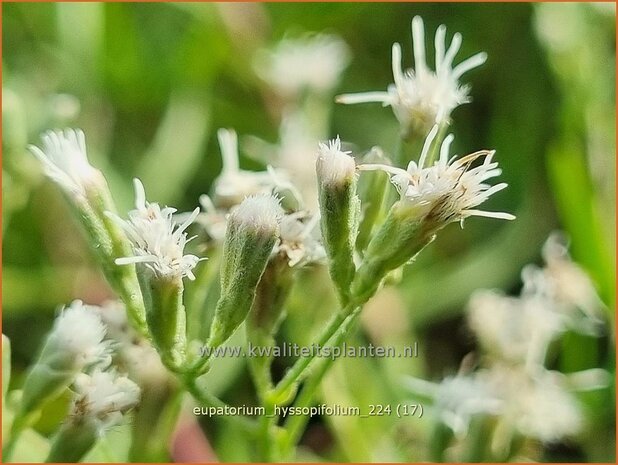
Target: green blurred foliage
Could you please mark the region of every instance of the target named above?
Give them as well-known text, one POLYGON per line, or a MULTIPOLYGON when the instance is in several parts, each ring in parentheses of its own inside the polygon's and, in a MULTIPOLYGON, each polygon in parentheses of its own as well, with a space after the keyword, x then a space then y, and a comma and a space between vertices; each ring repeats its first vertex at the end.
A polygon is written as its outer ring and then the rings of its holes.
MULTIPOLYGON (((3 204, 3 329, 11 340, 15 384, 32 358, 59 305, 78 297, 94 304, 111 296, 57 190, 46 181, 25 147, 47 128, 77 126, 87 132, 90 161, 105 173, 121 212, 132 204, 131 177, 143 178, 149 198, 185 211, 196 207, 198 195, 207 192, 222 167, 214 130, 225 126, 275 142, 279 116, 272 111, 267 90, 251 68, 255 51, 284 37, 312 30, 338 33, 348 44, 354 56, 337 91, 349 92, 384 89, 391 81, 390 46, 395 41, 403 44, 405 67, 411 66, 410 19, 417 13, 424 17, 428 36, 442 23, 465 36, 460 58, 484 49, 490 57, 486 64, 465 77, 472 86, 473 102, 454 111, 455 154, 494 147, 510 187, 490 200, 488 209, 514 212, 519 218, 511 223, 477 219, 468 221, 463 232, 452 224, 406 273, 396 301, 363 319, 366 328, 404 312, 405 333, 384 336, 383 343, 414 338, 433 351, 412 368, 397 361, 371 368, 366 360, 342 361, 323 387, 323 397, 332 402, 347 396, 357 402, 391 396, 379 381, 368 383, 354 375, 368 369, 394 379, 399 372, 439 377, 455 370, 463 355, 474 347, 462 324, 462 311, 471 292, 478 288, 518 289, 521 266, 540 260, 540 247, 550 231, 562 228, 572 239, 574 259, 592 275, 608 308, 608 319, 614 322, 615 298, 615 97, 615 13, 610 7, 575 4, 364 4, 46 3, 3 3, 3 13, 3 204)), ((333 106, 331 134, 353 143, 361 153, 378 144, 390 153, 395 150, 398 127, 390 109, 374 105, 333 106)), ((394 450, 388 441, 373 445, 377 452, 346 448, 346 434, 360 444, 393 430, 392 420, 380 419, 365 428, 353 423, 332 426, 341 436, 329 452, 334 459, 426 460, 411 453, 415 445, 394 450)), ((616 399, 609 393, 589 402, 603 435, 586 434, 583 452, 575 447, 547 452, 548 458, 613 461, 614 418, 603 413, 616 399)), ((318 302, 308 317, 293 319, 307 308, 301 296, 292 296, 284 338, 301 343, 308 335, 306 324, 317 328, 329 308, 318 302)), ((227 377, 213 377, 215 388, 225 396, 247 397, 247 373, 235 364, 218 368, 227 377)), ((576 368, 604 367, 615 373, 611 335, 576 368)), ((220 447, 221 456, 244 461, 242 451, 220 447)), ((562 358, 577 358, 578 346, 566 342, 562 358)), ((224 446, 233 432, 221 430, 217 439, 224 446)), ((256 161, 243 157, 243 168, 260 168, 256 161)), ((428 430, 428 425, 402 425, 397 429, 428 430)), ((310 444, 315 425, 310 425, 305 441, 310 444)))

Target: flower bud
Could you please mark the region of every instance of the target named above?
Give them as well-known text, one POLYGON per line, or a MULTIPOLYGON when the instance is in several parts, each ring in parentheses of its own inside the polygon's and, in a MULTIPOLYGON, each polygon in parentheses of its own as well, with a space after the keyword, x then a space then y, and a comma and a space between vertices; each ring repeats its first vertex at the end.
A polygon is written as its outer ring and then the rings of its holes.
POLYGON ((383 278, 391 271, 403 265, 413 259, 416 254, 432 241, 434 236, 431 231, 428 233, 423 222, 423 217, 418 211, 420 207, 410 202, 399 200, 391 207, 384 222, 369 242, 363 261, 357 272, 352 285, 352 293, 359 302, 365 302, 376 292, 383 278))
POLYGON ((48 131, 42 136, 43 150, 30 144, 29 149, 40 162, 46 176, 57 184, 63 191, 86 233, 88 241, 100 263, 106 278, 112 287, 120 296, 126 305, 127 311, 134 326, 143 334, 145 333, 145 314, 135 271, 132 267, 118 268, 114 261, 119 257, 126 256, 130 251, 130 244, 121 229, 110 218, 107 212, 116 210, 105 178, 101 172, 90 164, 87 156, 85 136, 81 130, 67 129, 63 131, 48 131))
POLYGON ((324 243, 329 259, 329 271, 343 302, 347 301, 349 293, 349 286, 354 275, 355 267, 353 259, 355 238, 357 233, 360 203, 356 193, 356 168, 354 158, 341 150, 341 144, 338 138, 326 144, 320 144, 319 153, 316 165, 318 179, 321 226, 324 243))
POLYGON ((217 347, 225 342, 245 319, 253 303, 257 287, 279 235, 279 222, 282 215, 282 210, 277 199, 271 195, 258 195, 246 198, 230 215, 224 244, 221 271, 221 294, 217 304, 208 344, 212 347, 217 347))

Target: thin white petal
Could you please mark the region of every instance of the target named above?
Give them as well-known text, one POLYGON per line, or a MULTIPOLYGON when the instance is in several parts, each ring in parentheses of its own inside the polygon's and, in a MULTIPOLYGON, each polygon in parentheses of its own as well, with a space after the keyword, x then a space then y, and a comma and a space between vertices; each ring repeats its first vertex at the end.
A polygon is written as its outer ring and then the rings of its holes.
POLYGON ((454 135, 452 134, 448 134, 444 140, 440 149, 440 162, 445 164, 448 162, 448 158, 451 144, 452 143, 454 139, 454 135))
POLYGON ((394 43, 392 47, 392 67, 394 82, 398 89, 402 86, 403 82, 403 78, 402 65, 401 63, 402 59, 402 53, 400 44, 394 43))
POLYGON ((134 178, 133 181, 135 192, 135 203, 136 209, 141 210, 146 209, 146 198, 145 191, 144 187, 142 183, 138 178, 134 178))
POLYGON ((140 263, 157 262, 157 257, 153 255, 145 255, 143 256, 139 256, 123 257, 115 259, 115 265, 124 265, 140 263))
POLYGON ((463 61, 453 68, 452 75, 454 79, 458 79, 464 74, 470 70, 482 65, 486 62, 487 58, 487 54, 484 52, 479 52, 473 56, 463 61))
POLYGON ((438 73, 441 67, 444 60, 445 52, 445 44, 446 28, 444 25, 440 25, 436 31, 435 40, 435 61, 436 73, 438 73))
POLYGON ((425 55, 424 25, 421 16, 415 16, 412 21, 412 28, 413 42, 415 65, 415 69, 417 73, 426 71, 427 67, 425 55))
POLYGON ((462 42, 462 37, 460 33, 455 33, 452 40, 451 44, 445 55, 443 63, 445 69, 447 69, 451 67, 453 60, 455 56, 459 50, 462 42))
POLYGON ((424 163, 430 147, 434 140, 438 131, 439 127, 436 123, 432 128, 426 138, 420 156, 418 166, 420 170, 424 167, 424 163))
POLYGON ((391 98, 389 92, 377 91, 372 92, 365 92, 350 94, 344 94, 340 95, 335 98, 336 103, 347 104, 370 103, 386 103, 390 104, 391 98))
POLYGON ((357 164, 357 169, 361 171, 372 171, 379 170, 396 175, 403 175, 407 176, 409 173, 401 168, 383 164, 357 164))
POLYGON ((233 172, 238 172, 239 170, 237 134, 234 130, 221 128, 217 133, 221 153, 223 161, 223 171, 228 173, 233 172))
POLYGON ((509 213, 501 212, 493 212, 487 211, 475 210, 469 209, 471 210, 463 210, 462 213, 471 216, 478 216, 491 218, 509 220, 513 220, 517 217, 509 213))

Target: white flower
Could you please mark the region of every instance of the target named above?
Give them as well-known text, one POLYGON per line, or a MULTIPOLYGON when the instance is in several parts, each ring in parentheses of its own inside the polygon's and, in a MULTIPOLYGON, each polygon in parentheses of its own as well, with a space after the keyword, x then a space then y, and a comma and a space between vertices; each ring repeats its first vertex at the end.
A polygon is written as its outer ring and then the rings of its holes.
POLYGON ((528 296, 520 298, 504 296, 496 292, 483 290, 475 293, 470 300, 468 307, 468 323, 484 348, 500 359, 526 365, 530 372, 534 372, 544 364, 546 352, 550 342, 567 329, 566 318, 555 311, 553 303, 538 296, 528 296))
POLYGON ((501 171, 497 162, 491 161, 495 151, 482 150, 458 159, 454 157, 449 159, 449 148, 454 138, 452 134, 447 136, 441 145, 439 159, 431 166, 424 166, 431 145, 438 131, 438 126, 434 125, 426 139, 418 163, 413 161, 409 163, 407 170, 383 164, 358 164, 358 170, 382 170, 391 174, 391 181, 399 191, 402 200, 411 202, 418 207, 419 216, 423 216, 441 226, 454 221, 463 222, 468 216, 481 216, 509 220, 515 219, 513 215, 502 212, 491 212, 474 209, 485 201, 493 194, 507 187, 506 182, 492 186, 486 183, 488 179, 500 175, 501 171), (484 158, 483 163, 470 169, 471 164, 479 158, 484 158))
POLYGON ((496 415, 501 411, 502 401, 496 397, 491 388, 484 380, 472 375, 459 375, 452 377, 447 377, 438 384, 411 377, 406 377, 406 385, 414 394, 433 398, 433 407, 440 421, 450 428, 457 436, 461 437, 466 435, 472 417, 479 414, 496 415))
POLYGON ((104 341, 106 334, 106 328, 99 315, 97 307, 85 305, 80 300, 76 300, 64 309, 56 319, 46 346, 46 351, 53 351, 59 354, 67 354, 75 370, 80 370, 88 366, 97 365, 107 366, 111 361, 111 350, 109 341, 104 341))
POLYGON ((73 402, 72 415, 78 418, 87 418, 94 421, 100 433, 113 426, 120 424, 123 414, 138 404, 140 397, 140 389, 135 383, 124 376, 120 376, 114 372, 96 371, 90 375, 82 373, 77 376, 74 383, 74 388, 76 396, 73 402))
POLYGON ((338 135, 337 138, 326 143, 319 143, 319 153, 316 164, 317 173, 320 182, 329 185, 336 186, 348 182, 356 174, 356 165, 353 157, 349 155, 351 152, 341 150, 341 142, 338 135))
POLYGON ((265 81, 272 86, 275 91, 284 96, 296 96, 306 89, 318 93, 326 93, 332 90, 337 84, 342 71, 346 68, 349 62, 349 51, 345 43, 338 36, 323 34, 317 34, 295 39, 283 39, 270 51, 264 51, 256 56, 255 68, 258 75, 265 81))
POLYGON ((552 233, 547 240, 543 247, 543 257, 546 264, 544 268, 540 268, 534 265, 528 265, 522 271, 522 279, 524 283, 522 295, 536 295, 552 301, 556 310, 567 317, 572 328, 577 331, 592 334, 597 334, 602 326, 603 320, 601 311, 603 304, 597 293, 593 283, 584 270, 571 260, 568 253, 568 248, 563 237, 558 233, 552 233))
POLYGON ((232 210, 227 224, 232 224, 249 233, 264 235, 268 236, 279 233, 279 223, 283 215, 283 211, 277 198, 272 195, 262 195, 254 195, 246 198, 236 207, 232 210))
POLYGON ((508 438, 512 437, 513 430, 526 437, 532 437, 544 442, 553 442, 577 434, 581 429, 583 422, 581 409, 574 395, 567 389, 566 378, 560 373, 543 369, 532 375, 520 367, 509 365, 495 364, 490 369, 483 372, 483 376, 504 401, 504 408, 498 423, 495 441, 508 443, 508 438))
POLYGON ((320 241, 319 226, 319 215, 312 215, 307 212, 295 212, 295 213, 284 215, 280 224, 280 240, 278 244, 275 248, 275 253, 285 253, 288 258, 288 263, 290 267, 301 266, 311 263, 318 263, 323 261, 326 257, 326 253, 323 246, 320 241))
POLYGON ((47 131, 41 136, 44 144, 43 150, 33 145, 27 146, 30 150, 42 164, 45 174, 67 192, 76 195, 85 196, 87 186, 92 183, 101 183, 102 174, 88 163, 84 133, 78 129, 66 129, 62 131, 47 131))
POLYGON ((245 197, 256 194, 271 193, 273 186, 273 180, 271 175, 266 171, 257 172, 255 171, 241 170, 239 167, 239 160, 237 136, 235 131, 226 129, 219 129, 217 134, 223 161, 223 168, 221 173, 215 181, 214 186, 214 196, 215 204, 219 207, 230 207, 239 204, 245 197))
POLYGON ((114 218, 127 234, 133 245, 134 256, 115 259, 116 265, 123 265, 143 263, 160 277, 182 277, 186 276, 191 280, 195 279, 192 270, 200 260, 197 256, 188 254, 184 256, 184 248, 189 239, 184 231, 192 224, 199 212, 197 207, 182 224, 178 225, 172 218, 177 209, 166 207, 162 208, 156 203, 147 202, 143 185, 139 179, 133 179, 136 193, 136 209, 128 212, 129 220, 124 221, 108 211, 109 216, 114 218))
POLYGON ((422 18, 415 16, 412 23, 415 69, 402 71, 402 59, 401 46, 396 42, 392 48, 392 64, 394 83, 389 86, 387 92, 370 92, 337 96, 338 103, 350 104, 370 102, 381 102, 385 106, 391 106, 402 127, 404 133, 415 132, 423 133, 433 125, 448 122, 451 112, 460 105, 470 101, 469 87, 460 85, 459 80, 464 73, 483 64, 487 57, 485 53, 478 53, 453 67, 453 61, 461 45, 462 37, 459 33, 455 34, 447 51, 445 42, 446 28, 443 24, 438 28, 435 37, 435 71, 429 69, 425 57, 425 47, 424 28, 422 18))
POLYGON ((315 164, 317 156, 316 146, 322 137, 316 135, 316 128, 307 120, 307 116, 300 112, 289 112, 283 116, 279 129, 279 139, 277 144, 271 144, 255 137, 248 138, 248 148, 256 158, 279 167, 277 178, 289 179, 300 194, 304 208, 314 212, 318 210, 318 197, 315 164))

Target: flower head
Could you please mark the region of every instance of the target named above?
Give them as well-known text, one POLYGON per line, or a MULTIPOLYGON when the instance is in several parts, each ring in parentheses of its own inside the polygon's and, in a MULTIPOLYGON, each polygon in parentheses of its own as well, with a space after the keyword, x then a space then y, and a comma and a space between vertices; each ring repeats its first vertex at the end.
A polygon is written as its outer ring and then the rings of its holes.
POLYGON ((77 376, 74 385, 76 396, 73 402, 72 415, 78 418, 87 418, 94 421, 100 433, 108 428, 119 424, 124 414, 139 403, 140 395, 140 389, 135 383, 124 376, 119 376, 116 372, 96 371, 90 375, 82 373, 77 376))
POLYGON ((139 179, 133 179, 136 193, 136 208, 128 213, 129 219, 125 221, 109 213, 122 227, 133 244, 134 256, 118 258, 115 262, 120 265, 143 263, 147 266, 157 275, 161 277, 182 277, 186 276, 191 280, 195 279, 192 270, 200 260, 196 255, 184 254, 184 247, 189 240, 185 231, 192 223, 200 211, 197 207, 182 224, 178 225, 172 218, 177 209, 166 207, 162 208, 156 203, 147 202, 143 185, 139 179))
POLYGON ((499 359, 514 363, 525 364, 533 372, 543 365, 549 343, 566 330, 566 319, 555 311, 553 303, 549 300, 531 296, 519 298, 506 296, 493 291, 481 290, 472 295, 468 308, 468 322, 483 347, 499 359))
POLYGON ((585 271, 570 259, 565 239, 558 233, 552 233, 545 243, 542 251, 545 265, 542 269, 534 265, 528 265, 522 271, 522 279, 524 283, 522 295, 539 296, 552 302, 556 311, 564 315, 568 320, 572 329, 583 333, 597 334, 603 323, 602 311, 603 304, 596 291, 594 284, 585 271))
POLYGON ((427 137, 418 162, 411 161, 406 170, 382 164, 362 164, 357 167, 361 170, 383 170, 391 174, 391 181, 400 193, 401 199, 414 204, 417 208, 419 216, 433 222, 435 230, 453 221, 463 222, 468 216, 480 216, 510 220, 515 219, 513 215, 507 213, 482 211, 475 208, 484 202, 493 194, 507 187, 507 183, 500 183, 493 186, 486 183, 488 179, 500 175, 501 171, 497 162, 492 161, 495 151, 482 150, 458 159, 454 157, 449 159, 449 149, 454 137, 449 134, 442 143, 438 160, 431 166, 425 166, 430 146, 433 142, 438 130, 437 124, 432 129, 427 137), (482 158, 484 163, 471 168, 472 162, 482 158))
MULTIPOLYGON (((497 430, 506 431, 516 430, 523 436, 535 438, 543 442, 553 442, 577 434, 583 425, 582 410, 576 398, 569 389, 566 377, 560 373, 543 369, 532 375, 522 369, 524 367, 501 364, 494 364, 488 369, 482 371, 482 377, 487 382, 503 401, 503 410, 499 419, 497 430)), ((499 444, 503 438, 498 437, 493 439, 499 444)))
POLYGON ((428 67, 425 57, 425 41, 423 20, 417 15, 412 22, 412 28, 415 68, 403 72, 401 62, 402 58, 401 47, 397 42, 392 46, 392 64, 394 83, 389 86, 386 92, 371 92, 341 95, 336 99, 340 103, 349 104, 371 102, 381 102, 385 106, 391 106, 405 134, 413 132, 424 133, 433 125, 448 122, 451 112, 460 105, 470 101, 469 87, 460 84, 459 80, 464 73, 483 64, 487 57, 485 53, 478 53, 455 66, 453 62, 462 42, 462 35, 457 32, 446 50, 446 28, 443 24, 438 28, 435 37, 435 71, 428 67))
POLYGON ((463 436, 467 433, 470 422, 474 415, 482 414, 489 415, 496 415, 501 411, 502 403, 485 380, 473 374, 465 375, 459 374, 444 379, 438 384, 411 377, 406 377, 406 386, 415 394, 432 398, 434 408, 439 420, 447 426, 459 437, 463 436))
POLYGON ((306 89, 318 93, 330 92, 336 85, 342 72, 346 67, 349 61, 349 51, 345 43, 338 36, 323 34, 318 34, 295 39, 285 39, 280 42, 270 51, 266 51, 258 55, 254 66, 259 76, 267 82, 280 94, 284 96, 295 96, 306 89))
POLYGON ((341 142, 338 135, 337 138, 324 143, 319 143, 319 154, 317 159, 316 166, 319 181, 322 183, 335 186, 348 182, 356 174, 356 165, 353 157, 349 155, 351 152, 341 150, 341 142))
POLYGON ((233 225, 249 233, 269 235, 278 234, 279 228, 279 223, 283 213, 279 200, 275 197, 271 195, 254 195, 244 199, 241 204, 232 210, 228 223, 233 225))
POLYGON ((99 183, 102 176, 100 172, 89 164, 87 156, 84 132, 78 129, 67 129, 63 130, 47 131, 41 136, 44 146, 43 150, 36 146, 28 145, 29 149, 42 164, 45 174, 67 192, 76 195, 85 196, 87 184, 95 182, 99 183))
POLYGON ((87 366, 98 365, 107 366, 111 360, 111 349, 109 341, 104 341, 106 334, 106 327, 102 321, 97 307, 83 304, 81 300, 75 300, 59 314, 55 321, 54 325, 47 342, 46 351, 59 353, 65 352, 76 370, 80 370, 87 366))
POLYGON ((271 174, 266 171, 256 171, 240 170, 239 165, 238 142, 236 132, 232 130, 224 129, 219 129, 217 134, 223 161, 223 168, 221 173, 216 180, 214 186, 214 201, 217 206, 229 208, 242 202, 245 197, 252 195, 270 193, 273 188, 273 179, 271 174))

